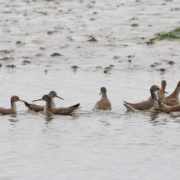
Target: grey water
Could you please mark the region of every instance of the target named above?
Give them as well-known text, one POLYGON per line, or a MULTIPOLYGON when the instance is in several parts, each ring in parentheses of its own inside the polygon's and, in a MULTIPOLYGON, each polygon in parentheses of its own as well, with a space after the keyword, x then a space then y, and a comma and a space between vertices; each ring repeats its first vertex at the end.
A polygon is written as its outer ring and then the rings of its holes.
POLYGON ((162 79, 167 79, 167 92, 171 93, 179 80, 180 64, 180 53, 179 49, 180 41, 159 41, 152 45, 147 45, 147 41, 159 32, 171 30, 179 25, 178 1, 148 1, 144 0, 138 1, 131 0, 125 1, 96 1, 70 0, 66 1, 50 0, 29 0, 25 1, 21 0, 10 1, 0 0, 0 36, 0 85, 0 107, 9 107, 11 95, 18 95, 21 99, 31 102, 52 90, 56 90, 59 96, 63 97, 64 101, 55 99, 56 107, 66 107, 81 102, 80 108, 71 116, 62 116, 54 115, 50 120, 42 113, 29 112, 22 102, 17 103, 17 116, 0 116, 0 180, 50 180, 72 180, 76 179, 97 180, 140 180, 177 180, 180 176, 180 114, 169 114, 153 112, 127 112, 122 101, 136 102, 147 99, 150 95, 149 90, 152 84, 160 85, 162 79), (112 111, 94 111, 93 107, 100 98, 99 94, 101 85, 107 88, 108 96, 112 104, 112 111), (97 41, 89 41, 92 35, 97 41), (174 64, 168 63, 173 60, 174 64))

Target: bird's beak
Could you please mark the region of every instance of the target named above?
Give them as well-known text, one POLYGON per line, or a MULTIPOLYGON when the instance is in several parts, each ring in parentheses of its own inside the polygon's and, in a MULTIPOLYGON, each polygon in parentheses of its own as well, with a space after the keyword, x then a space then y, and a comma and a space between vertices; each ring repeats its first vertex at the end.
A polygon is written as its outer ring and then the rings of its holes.
POLYGON ((18 100, 21 102, 26 102, 20 99, 18 100))
POLYGON ((103 94, 102 93, 101 91, 99 95, 103 94))
POLYGON ((34 100, 31 102, 39 101, 43 101, 43 99, 36 99, 38 100, 34 100))
POLYGON ((59 96, 55 96, 58 98, 64 100, 64 99, 59 96))
POLYGON ((161 89, 160 88, 160 93, 167 93, 165 90, 161 89))

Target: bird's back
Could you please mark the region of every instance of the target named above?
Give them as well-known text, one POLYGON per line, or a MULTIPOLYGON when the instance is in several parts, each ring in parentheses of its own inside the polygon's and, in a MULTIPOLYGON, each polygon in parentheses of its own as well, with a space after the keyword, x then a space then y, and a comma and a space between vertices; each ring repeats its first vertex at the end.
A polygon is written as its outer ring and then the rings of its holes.
POLYGON ((30 104, 26 102, 24 102, 25 106, 29 108, 28 109, 32 110, 36 112, 39 112, 44 110, 44 106, 34 105, 36 104, 30 104))
POLYGON ((134 108, 134 109, 141 110, 151 109, 155 104, 154 100, 151 98, 149 98, 148 101, 144 101, 137 103, 129 103, 125 101, 123 102, 126 104, 134 108))
POLYGON ((15 114, 16 112, 11 109, 5 108, 0 107, 0 114, 6 115, 9 114, 15 114))

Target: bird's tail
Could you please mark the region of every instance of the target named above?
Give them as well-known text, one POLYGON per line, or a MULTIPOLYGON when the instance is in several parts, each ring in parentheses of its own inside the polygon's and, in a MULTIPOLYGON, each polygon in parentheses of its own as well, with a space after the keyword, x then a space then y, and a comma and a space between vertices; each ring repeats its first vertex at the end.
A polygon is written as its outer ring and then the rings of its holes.
POLYGON ((80 104, 81 103, 76 104, 72 106, 68 107, 71 108, 77 108, 81 105, 80 104))
POLYGON ((25 106, 29 107, 30 104, 28 103, 29 102, 23 101, 25 105, 25 106))
POLYGON ((130 106, 125 100, 123 105, 127 108, 128 111, 133 111, 134 113, 135 109, 131 106, 130 106))

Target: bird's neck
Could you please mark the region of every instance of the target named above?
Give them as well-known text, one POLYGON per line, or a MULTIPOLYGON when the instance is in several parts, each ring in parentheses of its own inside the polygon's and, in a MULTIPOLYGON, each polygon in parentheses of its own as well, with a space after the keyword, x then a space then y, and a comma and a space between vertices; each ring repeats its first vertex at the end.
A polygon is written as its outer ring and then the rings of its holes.
POLYGON ((16 103, 11 101, 11 109, 14 111, 12 112, 16 112, 16 103))
POLYGON ((55 108, 55 105, 54 100, 55 99, 51 98, 51 109, 55 108))
POLYGON ((102 95, 101 99, 106 99, 107 98, 107 94, 106 93, 102 93, 102 95))
POLYGON ((158 100, 156 92, 152 91, 151 92, 151 96, 152 100, 158 100))
POLYGON ((48 115, 52 110, 51 100, 50 102, 49 100, 48 103, 47 101, 44 109, 44 113, 48 115))
POLYGON ((179 95, 180 89, 180 87, 178 86, 177 86, 173 93, 173 94, 178 95, 179 95))
POLYGON ((166 86, 167 85, 163 84, 161 85, 161 89, 165 91, 166 86))

